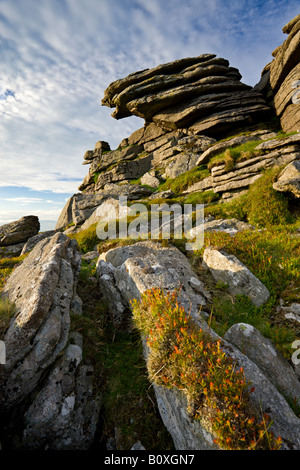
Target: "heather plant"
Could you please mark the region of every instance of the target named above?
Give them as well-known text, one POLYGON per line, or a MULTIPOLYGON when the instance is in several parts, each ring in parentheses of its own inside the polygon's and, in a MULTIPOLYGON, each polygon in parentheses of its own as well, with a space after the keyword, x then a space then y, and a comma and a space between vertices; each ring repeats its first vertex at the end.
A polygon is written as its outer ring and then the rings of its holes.
POLYGON ((281 437, 276 439, 269 429, 271 423, 267 415, 255 416, 250 412, 249 401, 249 395, 251 391, 251 385, 245 378, 243 370, 222 350, 221 340, 214 339, 206 332, 196 326, 192 319, 179 304, 178 291, 164 293, 162 289, 155 288, 142 294, 140 301, 134 300, 132 304, 134 322, 137 327, 146 338, 149 349, 148 364, 148 372, 151 381, 161 386, 182 390, 186 395, 191 419, 195 419, 206 423, 206 427, 215 437, 215 443, 223 449, 231 450, 236 449, 244 450, 277 449, 281 448, 281 437))

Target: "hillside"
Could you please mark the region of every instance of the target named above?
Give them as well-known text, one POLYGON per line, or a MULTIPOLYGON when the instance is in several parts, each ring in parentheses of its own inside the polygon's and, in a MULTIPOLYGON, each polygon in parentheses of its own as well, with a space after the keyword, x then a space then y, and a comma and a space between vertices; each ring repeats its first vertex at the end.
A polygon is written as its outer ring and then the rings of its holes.
POLYGON ((133 115, 144 118, 144 126, 122 141, 117 149, 111 149, 107 141, 99 141, 83 155, 87 173, 77 192, 66 203, 53 232, 40 232, 38 217, 28 216, 0 228, 0 442, 3 450, 194 450, 233 449, 262 450, 275 449, 300 450, 300 136, 299 131, 300 19, 299 15, 282 28, 288 38, 273 52, 274 60, 263 69, 260 82, 254 88, 242 83, 240 72, 225 59, 209 54, 186 58, 134 73, 110 84, 104 92, 101 104, 114 109, 112 117, 118 120, 133 115))

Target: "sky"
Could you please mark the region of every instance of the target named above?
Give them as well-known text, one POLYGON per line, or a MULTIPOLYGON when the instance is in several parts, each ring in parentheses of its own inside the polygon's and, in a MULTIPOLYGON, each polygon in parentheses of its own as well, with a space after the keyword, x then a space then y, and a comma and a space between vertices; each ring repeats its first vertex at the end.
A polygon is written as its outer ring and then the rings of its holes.
POLYGON ((229 60, 231 66, 237 67, 242 75, 242 82, 253 86, 259 81, 262 69, 272 60, 272 51, 287 38, 282 32, 283 26, 299 13, 299 0, 50 0, 0 0, 0 226, 26 215, 38 215, 42 230, 53 229, 61 211, 69 197, 76 192, 88 170, 88 166, 82 165, 84 152, 94 149, 97 140, 107 141, 114 150, 125 137, 144 125, 143 119, 131 117, 117 121, 111 117, 112 109, 100 105, 105 91, 110 83, 131 73, 185 57, 193 57, 205 53, 212 53, 229 60))

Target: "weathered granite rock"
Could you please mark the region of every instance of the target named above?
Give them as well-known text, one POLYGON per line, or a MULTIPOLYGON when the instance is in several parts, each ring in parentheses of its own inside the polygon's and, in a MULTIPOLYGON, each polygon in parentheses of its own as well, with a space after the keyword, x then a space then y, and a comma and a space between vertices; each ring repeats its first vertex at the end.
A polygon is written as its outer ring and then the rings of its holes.
POLYGON ((294 320, 295 321, 300 323, 300 304, 298 303, 293 303, 290 305, 285 307, 283 306, 282 305, 281 310, 284 312, 285 318, 294 320))
POLYGON ((22 242, 24 243, 18 243, 14 245, 9 245, 0 247, 0 255, 7 257, 16 256, 20 256, 22 251, 24 247, 26 242, 22 242))
POLYGON ((159 411, 163 421, 166 427, 169 431, 173 439, 175 449, 184 451, 191 450, 219 450, 220 448, 213 442, 216 437, 208 431, 196 420, 191 420, 187 410, 187 401, 183 392, 174 388, 170 389, 158 386, 154 383, 153 386, 159 411))
POLYGON ((284 138, 280 138, 268 140, 264 142, 263 142, 256 147, 256 150, 261 150, 265 152, 268 152, 272 150, 284 149, 286 147, 295 146, 297 147, 292 147, 292 151, 300 148, 300 136, 299 134, 295 134, 284 138))
POLYGON ((29 238, 35 235, 39 232, 40 226, 39 220, 37 216, 25 216, 17 221, 12 222, 4 225, 0 227, 0 246, 16 245, 22 242, 26 242, 29 238))
POLYGON ((146 450, 142 443, 139 441, 137 441, 131 448, 130 450, 146 450))
MULTIPOLYGON (((299 89, 300 71, 300 16, 299 14, 282 29, 284 33, 288 34, 288 36, 281 46, 277 47, 273 53, 274 58, 269 67, 268 85, 272 92, 274 99, 274 106, 276 113, 280 119, 282 129, 286 132, 297 131, 300 127, 299 89)), ((268 87, 265 87, 265 93, 268 92, 268 87)))
POLYGON ((268 379, 285 397, 299 404, 300 400, 300 383, 293 369, 286 359, 282 356, 273 343, 262 335, 257 329, 250 325, 241 323, 232 326, 226 333, 224 337, 225 339, 236 346, 248 357, 256 364, 268 379))
POLYGON ((98 251, 91 251, 82 255, 81 258, 89 263, 93 261, 97 258, 99 257, 99 255, 98 251))
POLYGON ((120 204, 119 200, 112 198, 110 198, 98 206, 87 220, 81 225, 81 230, 85 230, 95 223, 99 223, 102 220, 112 220, 112 219, 116 220, 123 217, 127 216, 128 212, 128 207, 120 204))
POLYGON ((190 153, 184 152, 186 153, 181 153, 177 155, 173 158, 169 160, 171 162, 166 166, 165 171, 167 178, 175 178, 181 174, 193 169, 196 165, 198 158, 198 154, 194 153, 190 153))
POLYGON ((74 224, 76 228, 80 227, 86 220, 90 218, 96 209, 109 198, 117 198, 120 196, 126 196, 129 200, 133 200, 142 196, 152 194, 152 191, 145 188, 135 185, 117 186, 119 185, 107 185, 104 189, 96 193, 76 193, 69 199, 61 213, 56 226, 56 230, 66 228, 70 223, 74 224))
POLYGON ((255 306, 260 306, 268 300, 270 294, 267 288, 262 284, 260 280, 256 278, 246 266, 237 259, 234 255, 230 255, 223 251, 211 248, 205 248, 203 255, 203 262, 210 270, 213 276, 216 280, 227 284, 230 292, 236 295, 244 295, 249 297, 255 306))
POLYGON ((27 253, 32 250, 35 245, 40 241, 44 239, 54 235, 55 234, 55 230, 51 230, 51 231, 42 232, 38 234, 33 237, 29 238, 22 250, 21 255, 27 253))
POLYGON ((114 276, 115 268, 110 264, 112 263, 107 263, 101 259, 97 262, 97 275, 99 287, 104 296, 105 299, 109 300, 108 305, 108 309, 112 322, 116 329, 120 328, 124 329, 128 324, 131 314, 127 304, 124 300, 121 293, 116 285, 116 282, 114 276))
POLYGON ((76 242, 67 238, 63 233, 57 233, 53 237, 42 240, 33 249, 20 266, 16 267, 7 281, 2 293, 16 305, 16 312, 4 336, 7 354, 7 361, 0 371, 0 409, 5 410, 10 408, 26 397, 35 387, 46 368, 51 365, 66 345, 68 338, 70 323, 70 306, 75 293, 76 281, 81 261, 76 242))
POLYGON ((273 185, 274 189, 281 192, 289 192, 293 194, 296 198, 300 198, 300 161, 299 160, 292 162, 288 165, 285 168, 280 174, 277 180, 273 185))
POLYGON ((85 160, 84 164, 91 163, 91 161, 100 156, 105 152, 111 151, 110 146, 107 142, 103 141, 99 141, 95 144, 95 148, 93 151, 91 150, 86 151, 86 152, 84 156, 84 160, 85 160))
POLYGON ((25 428, 23 432, 22 448, 33 450, 88 450, 93 442, 99 418, 101 400, 99 390, 96 394, 93 384, 93 367, 82 363, 82 348, 76 344, 70 344, 62 354, 49 374, 45 384, 35 397, 25 414, 25 428))
MULTIPOLYGON (((125 160, 115 164, 113 168, 99 174, 95 182, 95 190, 97 191, 100 189, 104 188, 106 184, 119 182, 124 181, 130 179, 135 179, 139 178, 151 169, 152 153, 133 160, 125 160)), ((80 190, 84 189, 83 184, 79 188, 80 190)))
POLYGON ((182 59, 150 69, 135 73, 114 82, 105 90, 102 105, 116 108, 112 116, 119 119, 133 114, 143 118, 148 122, 154 122, 160 126, 169 129, 189 128, 195 134, 204 134, 210 136, 218 135, 229 131, 230 126, 236 124, 241 128, 255 117, 267 115, 270 110, 261 94, 239 81, 241 77, 237 69, 229 67, 229 62, 212 54, 204 54, 198 57, 182 59))
POLYGON ((212 176, 209 176, 193 184, 186 189, 182 194, 189 194, 195 192, 213 190, 214 188, 213 184, 213 180, 212 176))

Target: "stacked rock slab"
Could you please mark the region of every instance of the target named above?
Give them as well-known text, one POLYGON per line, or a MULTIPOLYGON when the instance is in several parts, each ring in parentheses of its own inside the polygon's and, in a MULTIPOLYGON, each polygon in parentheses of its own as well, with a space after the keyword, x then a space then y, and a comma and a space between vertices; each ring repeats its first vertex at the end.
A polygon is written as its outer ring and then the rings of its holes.
POLYGON ((287 38, 272 54, 274 58, 272 62, 266 66, 261 79, 260 86, 254 88, 268 90, 267 82, 269 81, 269 87, 272 91, 274 99, 274 106, 277 115, 280 119, 282 129, 286 132, 298 131, 300 128, 300 106, 299 108, 300 97, 300 13, 283 28, 283 32, 289 35, 287 38))
POLYGON ((166 178, 173 178, 196 167, 200 154, 219 138, 245 130, 268 117, 271 110, 262 94, 240 81, 241 75, 237 69, 229 66, 229 61, 212 54, 204 54, 198 57, 182 59, 129 75, 110 84, 103 94, 102 105, 116 108, 112 115, 116 120, 132 115, 142 117, 145 121, 145 126, 134 133, 128 139, 124 139, 116 150, 110 150, 109 145, 103 141, 97 142, 94 150, 88 150, 84 156, 84 165, 89 164, 90 168, 78 190, 88 193, 102 192, 107 185, 115 184, 119 185, 138 180, 146 174, 151 173, 156 185, 166 178))
POLYGON ((194 134, 204 134, 208 136, 220 136, 227 133, 233 126, 242 128, 252 123, 254 119, 264 116, 269 112, 269 108, 266 104, 263 96, 251 87, 240 82, 241 76, 237 69, 229 66, 228 61, 213 54, 204 54, 197 57, 182 59, 132 74, 123 79, 113 82, 105 91, 102 105, 116 108, 112 115, 114 118, 118 119, 133 115, 141 117, 148 123, 153 122, 166 129, 174 130, 186 128, 194 134))

